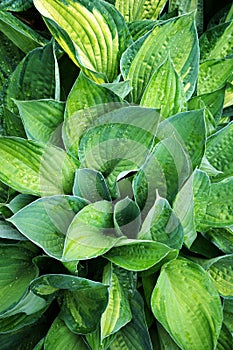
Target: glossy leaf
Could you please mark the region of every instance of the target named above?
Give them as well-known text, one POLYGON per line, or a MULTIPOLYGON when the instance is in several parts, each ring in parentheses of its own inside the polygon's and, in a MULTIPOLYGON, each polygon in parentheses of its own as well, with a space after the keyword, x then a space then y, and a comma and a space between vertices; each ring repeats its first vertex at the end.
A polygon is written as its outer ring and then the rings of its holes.
POLYGON ((65 4, 56 0, 42 1, 35 0, 34 3, 39 12, 43 15, 48 26, 53 35, 61 46, 68 54, 73 61, 84 70, 87 75, 100 83, 106 81, 112 81, 117 77, 120 57, 131 41, 127 27, 123 18, 117 10, 106 2, 102 1, 94 1, 80 0, 76 1, 68 0, 65 4))
POLYGON ((198 54, 197 37, 193 14, 188 14, 165 22, 164 24, 158 25, 147 34, 130 46, 123 55, 121 61, 121 69, 124 79, 131 79, 133 89, 132 96, 132 101, 135 103, 139 103, 148 83, 155 72, 164 61, 169 51, 175 69, 179 75, 184 86, 187 99, 191 96, 194 90, 197 77, 198 54), (184 40, 186 42, 185 51, 183 44, 184 40))
POLYGON ((147 85, 140 102, 142 106, 160 109, 161 116, 165 118, 185 110, 186 105, 186 101, 184 89, 182 82, 174 67, 174 66, 169 56, 168 57, 153 75, 147 85))
POLYGON ((155 265, 159 264, 169 253, 173 253, 176 257, 177 251, 161 243, 152 241, 146 241, 134 240, 130 240, 127 242, 122 241, 118 243, 116 247, 113 248, 104 256, 109 260, 115 264, 127 270, 136 271, 143 271, 148 269, 155 265))
POLYGON ((17 113, 17 108, 12 99, 21 100, 33 100, 49 98, 59 98, 60 88, 58 79, 59 75, 56 65, 57 65, 53 50, 53 45, 50 43, 42 48, 37 48, 27 54, 25 58, 20 63, 15 70, 10 79, 6 94, 6 107, 12 112, 17 113))
POLYGON ((61 133, 61 126, 63 121, 64 115, 64 103, 53 100, 46 99, 48 100, 15 101, 15 102, 19 110, 20 116, 23 122, 26 133, 28 138, 46 143, 48 142, 58 146, 62 146, 61 133))
POLYGON ((80 142, 79 153, 81 164, 84 167, 92 168, 102 173, 106 179, 112 196, 116 196, 116 183, 118 175, 123 171, 126 171, 138 169, 143 163, 148 154, 153 142, 159 119, 159 115, 155 109, 149 109, 136 106, 131 107, 126 107, 118 109, 112 112, 108 113, 97 119, 96 125, 85 132, 80 142))
POLYGON ((211 136, 207 141, 206 150, 206 156, 211 165, 221 172, 212 178, 212 181, 218 181, 228 177, 233 176, 233 162, 232 151, 233 129, 233 121, 225 127, 221 129, 216 133, 211 136))
POLYGON ((198 265, 187 260, 175 260, 168 263, 163 267, 152 295, 151 304, 152 310, 155 316, 180 347, 184 350, 200 349, 211 350, 215 348, 222 324, 222 310, 220 298, 214 285, 207 273, 198 265))
POLYGON ((129 278, 126 273, 125 273, 119 269, 110 263, 105 266, 103 274, 103 283, 110 286, 109 289, 109 298, 107 307, 102 315, 101 320, 101 338, 103 339, 118 331, 129 322, 131 321, 132 317, 129 300, 129 292, 126 288, 127 282, 124 277, 129 278))
POLYGON ((0 9, 0 30, 18 47, 24 52, 27 53, 32 50, 39 46, 43 46, 47 44, 47 40, 35 31, 10 13, 4 10, 0 9))
POLYGON ((82 197, 90 202, 96 202, 102 200, 107 200, 111 201, 111 197, 105 180, 102 174, 101 173, 94 170, 92 169, 84 168, 82 169, 78 169, 75 174, 75 178, 73 188, 73 194, 76 196, 82 197))
POLYGON ((100 201, 88 205, 76 215, 69 227, 66 237, 63 254, 63 260, 67 261, 89 259, 103 254, 109 250, 119 239, 115 233, 113 226, 113 214, 112 203, 105 201, 100 201))
POLYGON ((119 236, 123 235, 129 237, 127 238, 135 239, 137 238, 139 230, 140 230, 141 223, 141 219, 140 210, 138 206, 134 201, 127 197, 115 203, 114 212, 114 222, 115 228, 119 235, 119 236))
POLYGON ((225 255, 225 256, 214 259, 212 264, 208 267, 208 272, 212 278, 218 291, 221 296, 228 298, 233 298, 233 255, 225 255))
POLYGON ((8 239, 13 240, 26 240, 26 239, 22 234, 21 236, 20 232, 13 227, 8 222, 1 220, 0 221, 0 238, 8 239))
POLYGON ((34 264, 32 263, 32 259, 35 253, 19 245, 0 245, 0 261, 1 269, 0 288, 1 302, 0 313, 3 314, 14 307, 19 303, 21 299, 26 293, 30 282, 34 278, 38 275, 38 270, 34 264))
POLYGON ((28 9, 33 6, 33 1, 31 0, 2 0, 1 3, 1 8, 5 9, 5 10, 18 12, 19 11, 23 11, 28 9))
POLYGON ((25 236, 45 251, 49 255, 58 259, 61 259, 67 230, 76 213, 84 207, 87 203, 86 201, 78 197, 66 196, 54 196, 50 197, 45 197, 37 200, 22 209, 9 219, 19 230, 25 236))
POLYGON ((22 194, 18 194, 7 204, 6 205, 14 214, 24 207, 32 202, 37 199, 36 197, 32 195, 22 194))
POLYGON ((202 221, 206 213, 207 205, 209 200, 210 188, 211 187, 210 180, 207 174, 204 172, 198 169, 196 169, 194 173, 193 182, 193 189, 194 209, 195 225, 198 231, 199 227, 199 225, 201 226, 202 225, 202 221))
POLYGON ((86 129, 92 125, 99 116, 112 110, 122 106, 122 101, 115 93, 111 91, 105 86, 96 84, 95 82, 89 79, 81 72, 73 86, 67 100, 65 113, 65 117, 63 129, 63 137, 66 148, 75 156, 77 156, 80 138, 86 129), (79 97, 77 100, 77 94, 79 97))
POLYGON ((213 228, 204 233, 205 236, 222 251, 227 254, 233 253, 233 233, 232 229, 228 228, 213 228))
POLYGON ((157 23, 157 21, 153 20, 147 20, 143 19, 145 20, 138 20, 128 23, 128 27, 130 31, 132 37, 134 41, 136 41, 141 37, 150 31, 157 23))
POLYGON ((131 302, 132 316, 133 316, 132 321, 119 331, 113 341, 110 345, 110 350, 153 350, 149 334, 148 332, 145 318, 143 301, 139 293, 137 291, 134 297, 131 302))
POLYGON ((62 320, 58 317, 57 317, 52 324, 46 336, 43 349, 46 350, 54 349, 58 350, 62 350, 67 347, 70 350, 88 350, 88 348, 81 336, 77 335, 70 331, 62 320))
POLYGON ((231 58, 221 59, 210 59, 200 64, 198 79, 197 86, 197 91, 198 95, 209 93, 221 88, 229 81, 229 83, 232 79, 233 59, 231 58))
POLYGON ((159 322, 157 322, 157 326, 159 339, 160 345, 162 350, 180 350, 180 348, 174 341, 169 334, 159 322))
POLYGON ((25 194, 42 195, 48 195, 68 193, 71 192, 74 176, 76 166, 70 157, 61 149, 51 145, 46 146, 34 141, 26 140, 20 138, 0 137, 0 154, 1 158, 0 171, 0 180, 16 190, 25 194))
POLYGON ((158 196, 153 207, 151 209, 144 221, 140 232, 138 238, 156 241, 164 244, 174 249, 180 249, 183 243, 184 233, 181 225, 179 220, 174 213, 168 201, 165 199, 158 196))
POLYGON ((123 15, 126 21, 129 22, 136 20, 144 19, 157 19, 157 18, 162 10, 166 3, 166 0, 159 0, 153 1, 139 0, 141 1, 133 0, 126 0, 128 1, 120 0, 116 0, 115 5, 115 6, 123 15))
POLYGON ((233 337, 231 332, 230 331, 226 326, 224 323, 223 323, 219 338, 218 337, 218 341, 217 345, 216 350, 231 350, 232 348, 233 337))

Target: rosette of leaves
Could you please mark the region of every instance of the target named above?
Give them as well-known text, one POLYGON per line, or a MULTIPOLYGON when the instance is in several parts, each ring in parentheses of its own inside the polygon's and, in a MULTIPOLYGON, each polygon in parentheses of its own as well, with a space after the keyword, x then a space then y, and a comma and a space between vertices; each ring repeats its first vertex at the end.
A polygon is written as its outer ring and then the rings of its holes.
POLYGON ((63 349, 124 350, 167 349, 197 350, 232 349, 233 287, 233 179, 232 156, 233 125, 231 121, 232 105, 232 40, 233 36, 232 9, 228 7, 220 13, 218 23, 213 19, 206 32, 201 34, 203 27, 203 1, 168 1, 144 1, 61 0, 35 1, 33 6, 31 1, 2 1, 0 8, 0 27, 3 44, 0 49, 1 65, 0 86, 1 90, 0 189, 0 349, 63 349), (15 17, 10 11, 22 11, 28 7, 46 23, 47 31, 35 28, 33 17, 27 22, 23 12, 15 17))

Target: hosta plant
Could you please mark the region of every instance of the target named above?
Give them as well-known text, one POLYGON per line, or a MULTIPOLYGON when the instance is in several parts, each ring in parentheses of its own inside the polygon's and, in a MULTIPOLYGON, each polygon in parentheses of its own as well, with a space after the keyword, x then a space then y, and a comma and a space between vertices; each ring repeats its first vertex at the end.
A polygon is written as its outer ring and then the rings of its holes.
POLYGON ((231 120, 233 101, 233 7, 227 5, 207 23, 205 9, 209 2, 181 0, 126 1, 80 0, 36 0, 32 1, 0 0, 0 101, 1 128, 0 150, 0 349, 57 350, 61 349, 94 350, 228 350, 232 349, 233 319, 233 164, 232 156, 233 124, 231 120))

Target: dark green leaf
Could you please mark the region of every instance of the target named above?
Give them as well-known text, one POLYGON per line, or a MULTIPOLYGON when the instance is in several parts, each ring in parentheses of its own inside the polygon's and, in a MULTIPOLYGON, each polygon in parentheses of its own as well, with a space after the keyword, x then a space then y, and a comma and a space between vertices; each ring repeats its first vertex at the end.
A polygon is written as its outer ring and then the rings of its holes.
POLYGON ((0 6, 2 8, 9 11, 19 12, 20 11, 24 11, 28 9, 33 6, 33 0, 2 0, 0 6))
POLYGON ((115 203, 114 212, 114 223, 116 230, 120 236, 123 235, 129 237, 127 238, 135 239, 137 238, 139 230, 140 230, 141 223, 141 219, 140 210, 137 204, 129 198, 127 197, 115 203))

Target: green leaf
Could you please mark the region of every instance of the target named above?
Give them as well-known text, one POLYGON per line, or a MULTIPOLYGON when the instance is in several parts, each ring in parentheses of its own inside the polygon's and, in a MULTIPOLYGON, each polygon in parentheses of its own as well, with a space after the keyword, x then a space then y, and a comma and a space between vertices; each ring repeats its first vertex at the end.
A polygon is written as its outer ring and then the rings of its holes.
POLYGON ((135 0, 116 0, 115 2, 115 6, 123 15, 126 21, 127 22, 131 22, 131 21, 143 19, 143 20, 148 19, 157 19, 159 15, 163 9, 167 1, 168 0, 159 0, 153 1, 139 0, 141 1, 135 0))
POLYGON ((195 240, 197 236, 194 214, 194 210, 193 187, 193 174, 186 182, 177 195, 175 199, 173 204, 173 208, 174 212, 180 221, 183 229, 184 235, 184 244, 189 248, 195 240))
POLYGON ((117 202, 114 207, 114 222, 115 228, 119 235, 119 236, 123 235, 129 237, 127 238, 135 239, 137 238, 139 230, 140 230, 141 223, 141 219, 140 210, 138 206, 134 201, 127 197, 117 202))
POLYGON ((24 207, 29 204, 35 200, 36 200, 36 197, 31 195, 23 194, 18 194, 7 204, 6 205, 14 214, 24 207))
POLYGON ((139 20, 128 23, 128 27, 132 37, 134 41, 136 41, 141 37, 150 31, 158 22, 154 20, 147 20, 143 19, 145 20, 139 20))
POLYGON ((0 275, 0 294, 1 300, 0 314, 3 314, 17 305, 26 293, 30 282, 34 278, 38 275, 38 270, 34 264, 32 263, 32 259, 35 253, 27 249, 20 245, 0 245, 0 264, 1 268, 0 275))
POLYGON ((26 140, 20 138, 0 137, 0 154, 1 158, 0 171, 0 180, 16 190, 25 194, 42 195, 47 195, 45 196, 56 194, 71 193, 75 170, 76 166, 70 157, 61 149, 51 145, 46 146, 34 141, 26 140))
POLYGON ((112 81, 118 76, 119 62, 121 56, 131 41, 130 35, 124 19, 116 9, 105 1, 96 1, 81 0, 75 1, 69 0, 64 3, 55 0, 43 1, 34 0, 34 3, 39 12, 43 15, 50 30, 57 41, 75 63, 82 68, 87 75, 100 83, 106 81, 112 81))
POLYGON ((228 177, 233 176, 233 163, 232 152, 233 130, 233 121, 225 127, 221 129, 216 133, 211 136, 207 141, 206 150, 206 156, 211 165, 221 172, 213 177, 212 176, 212 181, 218 181, 228 177))
POLYGON ((49 142, 50 143, 58 146, 62 146, 61 133, 61 126, 63 121, 64 113, 65 106, 63 102, 59 102, 51 99, 45 100, 18 101, 15 102, 19 110, 19 113, 24 125, 25 130, 28 138, 45 143, 49 142))
POLYGON ((228 227, 233 225, 233 204, 231 198, 233 194, 233 177, 231 177, 217 183, 212 183, 210 189, 210 193, 208 202, 205 216, 203 218, 202 222, 202 226, 203 230, 213 227, 228 227))
POLYGON ((17 12, 22 11, 24 11, 28 9, 33 6, 33 1, 31 0, 2 0, 1 3, 1 8, 3 8, 5 10, 17 12))
POLYGON ((203 30, 204 14, 203 0, 169 0, 169 12, 173 11, 178 9, 178 14, 180 15, 188 13, 192 11, 196 11, 196 16, 195 16, 197 28, 197 29, 200 34, 203 30))
POLYGON ((186 101, 184 89, 182 82, 174 67, 173 63, 169 55, 168 57, 162 64, 157 71, 155 71, 146 87, 146 88, 142 96, 140 104, 143 106, 160 109, 160 112, 163 118, 166 118, 170 116, 185 110, 186 105, 186 101))
POLYGON ((123 241, 118 243, 116 247, 112 248, 108 253, 104 255, 106 258, 115 264, 127 270, 134 271, 143 271, 148 269, 155 265, 159 264, 169 253, 173 253, 173 255, 177 255, 177 250, 172 249, 162 243, 151 241, 129 240, 125 242, 123 241))
POLYGON ((26 237, 44 250, 49 255, 58 259, 61 259, 67 230, 76 213, 84 207, 87 203, 86 201, 78 197, 66 196, 54 196, 50 197, 45 197, 37 200, 22 209, 9 219, 19 230, 26 237))
POLYGON ((66 237, 63 254, 63 260, 68 261, 89 259, 103 254, 109 250, 119 239, 117 237, 113 228, 113 214, 112 203, 105 201, 100 201, 88 205, 76 215, 69 227, 66 237))
POLYGON ((26 238, 22 235, 14 228, 8 222, 0 220, 0 238, 15 240, 21 240, 19 241, 26 240, 26 238))
POLYGON ((81 72, 73 86, 67 100, 65 113, 65 117, 63 129, 63 137, 65 145, 68 151, 77 157, 80 138, 86 129, 92 125, 99 116, 112 110, 121 107, 123 103, 121 99, 113 92, 103 85, 99 85, 89 79, 81 72), (77 100, 77 94, 79 97, 77 100))
POLYGON ((135 296, 131 301, 131 305, 132 315, 133 316, 132 321, 119 331, 117 332, 116 336, 113 341, 110 345, 110 350, 153 350, 147 327, 145 318, 143 301, 139 293, 136 291, 135 296))
POLYGON ((233 330, 233 300, 229 299, 224 299, 224 305, 223 303, 224 309, 223 307, 224 317, 224 323, 231 332, 232 334, 233 330))
POLYGON ((199 230, 199 226, 200 228, 202 224, 202 221, 206 213, 206 210, 209 199, 210 189, 211 186, 209 176, 204 172, 198 169, 196 169, 194 173, 193 182, 193 188, 194 210, 194 216, 196 229, 199 230))
POLYGON ((213 228, 204 233, 205 237, 218 247, 221 250, 225 253, 228 254, 233 253, 233 230, 229 228, 213 228))
POLYGON ((56 58, 53 51, 53 45, 50 43, 42 48, 37 48, 27 54, 17 67, 11 76, 6 95, 6 108, 13 112, 17 113, 17 108, 12 100, 12 99, 21 100, 34 100, 50 98, 59 98, 59 93, 56 92, 59 88, 59 74, 57 71, 57 65, 56 58))
POLYGON ((194 91, 197 77, 198 61, 198 47, 197 36, 194 19, 194 14, 192 13, 170 20, 158 25, 147 34, 130 46, 124 53, 121 60, 121 71, 125 80, 130 79, 133 87, 132 96, 133 103, 139 103, 147 85, 154 73, 165 60, 169 52, 176 71, 179 75, 183 84, 187 99, 189 99, 194 91), (183 45, 184 40, 186 42, 185 49, 183 45))
POLYGON ((88 348, 81 336, 77 335, 70 331, 62 320, 58 317, 57 317, 52 324, 46 336, 43 349, 46 350, 56 349, 57 350, 62 350, 67 347, 70 350, 88 350, 88 348))
POLYGON ((75 174, 75 178, 73 188, 73 194, 80 197, 84 198, 90 202, 96 202, 104 199, 105 200, 111 201, 111 197, 105 180, 102 174, 101 173, 94 170, 92 169, 84 168, 82 169, 78 169, 75 174))
POLYGON ((220 295, 226 298, 233 298, 233 254, 229 255, 228 255, 214 259, 213 258, 213 263, 211 263, 207 270, 213 280, 218 291, 220 295))
POLYGON ((222 59, 210 59, 200 64, 199 71, 197 86, 197 94, 200 95, 213 92, 214 91, 224 87, 227 82, 232 80, 233 58, 224 58, 222 59))
POLYGON ((10 13, 4 10, 0 10, 0 30, 18 47, 24 52, 27 53, 32 50, 39 46, 43 46, 47 44, 47 40, 35 31, 20 20, 18 19, 10 13))
POLYGON ((157 325, 159 340, 161 348, 161 350, 178 350, 180 349, 176 343, 174 341, 169 334, 159 322, 157 322, 157 325))
POLYGON ((156 241, 164 244, 174 249, 180 249, 183 243, 184 233, 181 225, 179 220, 176 216, 169 203, 167 200, 158 196, 153 207, 151 209, 144 221, 140 232, 138 238, 156 241))
POLYGON ((159 119, 159 115, 155 109, 151 109, 135 106, 121 108, 106 114, 96 120, 96 125, 85 132, 80 142, 79 151, 79 155, 82 167, 92 168, 102 173, 106 179, 112 196, 117 196, 116 191, 116 183, 118 175, 123 171, 133 170, 137 169, 144 163, 145 159, 151 148, 155 135, 159 119))
POLYGON ((224 323, 223 323, 219 338, 218 337, 218 341, 217 345, 216 350, 232 350, 233 337, 231 332, 230 331, 225 325, 224 323))
POLYGON ((131 321, 132 317, 129 300, 129 292, 126 286, 126 279, 129 279, 131 277, 129 272, 126 273, 122 270, 109 263, 105 266, 103 274, 103 283, 110 286, 109 289, 109 298, 107 307, 102 315, 101 320, 101 338, 103 339, 118 331, 129 322, 131 321))
POLYGON ((201 350, 211 350, 215 348, 222 324, 222 310, 220 298, 216 289, 208 274, 198 265, 187 260, 174 260, 163 266, 152 296, 151 303, 152 310, 155 316, 180 347, 184 350, 200 349, 201 350))
POLYGON ((101 86, 105 87, 111 91, 122 99, 123 99, 129 94, 132 89, 131 85, 129 80, 125 80, 127 81, 122 81, 114 83, 105 83, 101 84, 101 86))
POLYGON ((223 23, 208 30, 201 36, 200 41, 200 49, 201 57, 202 61, 210 59, 221 59, 226 57, 232 55, 233 35, 233 21, 229 22, 223 23))

